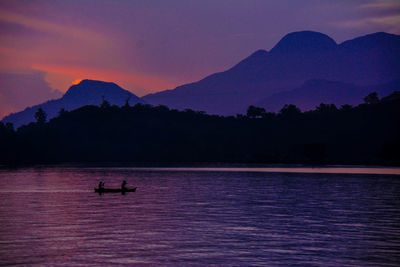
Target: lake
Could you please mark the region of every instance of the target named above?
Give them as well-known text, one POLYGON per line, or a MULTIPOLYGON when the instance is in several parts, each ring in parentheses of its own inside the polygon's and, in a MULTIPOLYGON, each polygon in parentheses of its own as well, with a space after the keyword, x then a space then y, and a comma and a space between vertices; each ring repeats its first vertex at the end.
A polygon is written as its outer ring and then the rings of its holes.
POLYGON ((400 266, 400 169, 367 168, 161 168, 41 167, 0 171, 0 265, 51 265, 60 266, 133 265, 156 265, 183 266, 187 265, 274 266, 400 266), (103 179, 106 188, 118 188, 125 178, 128 187, 138 187, 136 193, 95 194, 93 188, 103 179))

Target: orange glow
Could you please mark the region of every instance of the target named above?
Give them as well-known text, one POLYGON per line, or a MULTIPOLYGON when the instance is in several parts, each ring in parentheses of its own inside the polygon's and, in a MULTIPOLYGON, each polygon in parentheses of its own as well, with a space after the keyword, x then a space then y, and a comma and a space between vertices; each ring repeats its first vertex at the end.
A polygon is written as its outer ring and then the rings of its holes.
MULTIPOLYGON (((68 77, 83 77, 90 79, 105 81, 111 81, 116 83, 126 89, 131 91, 135 94, 139 96, 152 92, 160 91, 161 90, 174 88, 178 82, 175 82, 151 75, 148 75, 140 73, 126 72, 97 68, 73 66, 46 64, 34 64, 31 68, 46 72, 50 75, 56 74, 68 77)), ((69 89, 63 87, 63 91, 69 89)), ((79 80, 75 80, 74 84, 79 80)))
POLYGON ((82 80, 83 79, 78 79, 73 82, 71 83, 74 85, 75 85, 79 84, 82 80))

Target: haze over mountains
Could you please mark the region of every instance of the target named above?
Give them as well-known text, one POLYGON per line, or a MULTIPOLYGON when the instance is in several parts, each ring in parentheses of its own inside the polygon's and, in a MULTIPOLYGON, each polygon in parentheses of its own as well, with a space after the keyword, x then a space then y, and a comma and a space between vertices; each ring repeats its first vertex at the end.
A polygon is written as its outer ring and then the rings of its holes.
POLYGON ((322 33, 307 31, 289 33, 279 41, 270 51, 258 50, 248 57, 227 71, 213 74, 197 82, 183 85, 176 88, 145 96, 141 99, 113 83, 85 80, 79 84, 71 87, 62 98, 44 103, 5 117, 3 122, 12 122, 17 127, 33 120, 33 115, 39 107, 45 110, 49 118, 56 116, 61 107, 70 110, 89 104, 99 105, 102 101, 103 97, 112 104, 121 105, 130 97, 130 104, 141 103, 145 102, 153 105, 165 105, 171 108, 201 110, 210 114, 233 115, 240 113, 245 113, 248 106, 253 105, 265 107, 267 111, 277 111, 285 104, 295 104, 303 110, 313 108, 322 102, 326 103, 345 104, 358 104, 370 92, 377 92, 381 97, 400 89, 400 36, 381 32, 367 35, 338 44, 330 37, 322 33))
POLYGON ((309 110, 314 109, 319 103, 333 103, 339 107, 342 105, 347 104, 355 105, 361 103, 366 95, 372 92, 377 92, 379 96, 383 97, 388 95, 400 88, 400 80, 397 79, 387 83, 370 86, 358 86, 353 84, 333 81, 313 79, 307 81, 299 87, 295 89, 274 94, 256 103, 256 106, 264 107, 271 111, 278 111, 286 104, 293 104, 299 107, 303 110, 309 110))

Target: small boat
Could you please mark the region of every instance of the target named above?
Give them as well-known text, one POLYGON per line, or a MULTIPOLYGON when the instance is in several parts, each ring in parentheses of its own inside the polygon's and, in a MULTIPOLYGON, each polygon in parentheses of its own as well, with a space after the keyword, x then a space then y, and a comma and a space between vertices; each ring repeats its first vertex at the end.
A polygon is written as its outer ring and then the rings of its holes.
POLYGON ((135 188, 131 188, 121 189, 122 188, 116 189, 104 188, 98 189, 100 188, 94 188, 94 191, 97 193, 116 193, 135 192, 137 188, 136 186, 135 188))

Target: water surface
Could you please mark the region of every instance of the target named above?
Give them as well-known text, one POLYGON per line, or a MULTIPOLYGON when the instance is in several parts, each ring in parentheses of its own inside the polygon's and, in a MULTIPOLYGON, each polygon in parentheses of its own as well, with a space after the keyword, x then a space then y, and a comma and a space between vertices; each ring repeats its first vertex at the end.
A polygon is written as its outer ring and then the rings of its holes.
POLYGON ((351 172, 302 173, 298 171, 274 172, 270 170, 250 169, 197 169, 187 168, 169 169, 59 167, 55 168, 34 168, 14 170, 0 170, 0 265, 56 265, 63 266, 118 265, 125 266, 131 264, 180 266, 184 265, 283 266, 399 266, 400 258, 400 176, 391 174, 363 174, 351 172), (119 187, 122 180, 127 180, 129 186, 138 186, 137 193, 97 195, 92 191, 101 178, 107 187, 119 187))

